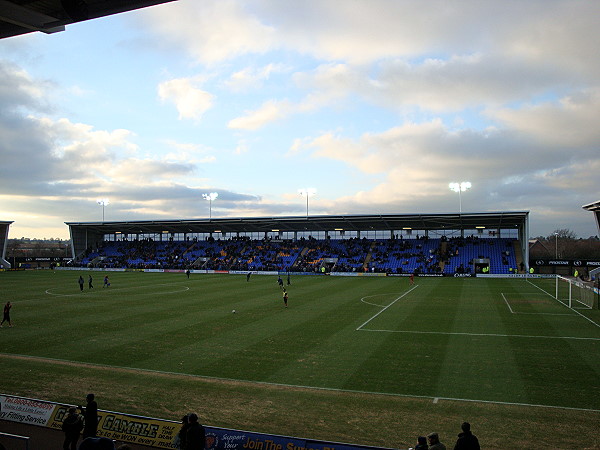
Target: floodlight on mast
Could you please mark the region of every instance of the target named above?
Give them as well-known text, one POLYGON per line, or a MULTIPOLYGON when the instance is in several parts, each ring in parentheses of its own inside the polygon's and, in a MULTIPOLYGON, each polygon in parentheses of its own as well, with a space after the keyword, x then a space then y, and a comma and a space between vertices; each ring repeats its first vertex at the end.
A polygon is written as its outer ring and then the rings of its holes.
POLYGON ((317 190, 314 188, 302 188, 298 190, 298 191, 300 195, 306 197, 306 215, 308 219, 309 213, 309 197, 316 194, 317 190))
POLYGON ((472 186, 471 182, 465 181, 463 182, 459 182, 461 183, 455 182, 449 183, 449 188, 453 191, 458 193, 459 195, 459 212, 462 213, 462 207, 461 192, 464 192, 472 187, 472 186))
POLYGON ((102 206, 102 222, 104 222, 105 218, 105 206, 109 205, 109 203, 110 203, 108 198, 100 198, 102 199, 97 199, 97 204, 102 206))
POLYGON ((205 200, 209 201, 209 221, 212 217, 212 201, 218 198, 218 193, 214 192, 210 192, 212 193, 206 193, 202 194, 202 196, 205 200))

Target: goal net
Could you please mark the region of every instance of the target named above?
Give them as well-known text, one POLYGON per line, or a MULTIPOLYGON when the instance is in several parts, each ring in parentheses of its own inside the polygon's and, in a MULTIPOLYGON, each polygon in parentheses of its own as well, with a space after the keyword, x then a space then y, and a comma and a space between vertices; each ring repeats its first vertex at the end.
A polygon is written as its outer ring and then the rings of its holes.
POLYGON ((577 309, 592 309, 597 307, 597 295, 592 286, 590 286, 578 279, 556 275, 556 283, 555 298, 570 308, 577 309))

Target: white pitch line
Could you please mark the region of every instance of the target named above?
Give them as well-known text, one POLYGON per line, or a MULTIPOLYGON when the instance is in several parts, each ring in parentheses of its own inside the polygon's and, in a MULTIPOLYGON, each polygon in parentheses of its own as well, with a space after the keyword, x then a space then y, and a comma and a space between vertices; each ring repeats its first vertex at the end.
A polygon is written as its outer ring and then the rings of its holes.
POLYGON ((374 315, 357 328, 355 329, 359 330, 380 314, 393 305, 393 304, 406 295, 410 293, 410 292, 418 287, 418 285, 415 285, 415 286, 397 298, 388 305, 384 307, 383 308, 383 309, 374 315))
MULTIPOLYGON (((600 328, 600 324, 599 324, 573 308, 570 308, 571 310, 591 323, 596 326, 600 328)), ((548 292, 532 283, 528 280, 527 281, 527 282, 546 293, 548 295, 553 298, 554 298, 554 296, 548 292)), ((559 303, 564 304, 562 305, 568 308, 570 307, 559 301, 559 303)))
POLYGON ((428 331, 393 330, 382 329, 378 330, 374 329, 357 329, 358 331, 379 332, 395 333, 414 334, 425 334, 448 335, 473 336, 506 337, 531 338, 540 339, 560 339, 579 340, 600 341, 600 338, 588 337, 558 336, 528 335, 507 334, 485 333, 450 332, 428 331))
POLYGON ((378 294, 366 296, 360 299, 360 301, 366 304, 373 306, 383 308, 387 305, 381 305, 369 302, 364 299, 380 296, 385 296, 394 295, 398 293, 385 293, 383 294, 378 294))
POLYGON ((76 364, 76 365, 98 367, 108 369, 115 369, 135 371, 152 374, 165 375, 175 375, 185 377, 210 380, 236 382, 268 386, 283 387, 321 391, 340 392, 354 394, 364 394, 405 398, 428 399, 439 402, 441 400, 463 402, 493 404, 509 406, 519 406, 563 410, 569 410, 600 413, 600 409, 583 408, 563 406, 514 402, 510 402, 476 399, 458 398, 438 396, 413 395, 407 394, 379 392, 374 391, 352 390, 338 388, 320 387, 250 380, 208 376, 168 371, 121 366, 114 366, 103 364, 75 361, 62 359, 38 357, 27 355, 4 353, 0 353, 0 356, 9 357, 17 357, 25 359, 63 363, 76 364))
POLYGON ((526 279, 527 283, 531 284, 533 286, 537 289, 540 290, 546 294, 554 298, 549 292, 529 281, 529 279, 526 279))
POLYGON ((511 313, 514 314, 514 312, 512 308, 508 302, 504 294, 505 293, 501 293, 502 297, 504 300, 511 313))

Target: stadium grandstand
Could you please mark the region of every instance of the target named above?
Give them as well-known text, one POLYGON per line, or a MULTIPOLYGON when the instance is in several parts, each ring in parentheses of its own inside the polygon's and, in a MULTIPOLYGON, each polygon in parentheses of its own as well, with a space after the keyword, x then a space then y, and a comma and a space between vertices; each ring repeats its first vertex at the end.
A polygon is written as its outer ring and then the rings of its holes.
POLYGON ((10 225, 13 221, 0 221, 0 269, 5 268, 10 268, 10 264, 5 260, 8 240, 8 236, 10 225))
POLYGON ((583 209, 593 212, 596 222, 598 230, 598 234, 600 235, 600 200, 595 202, 585 205, 582 206, 583 209))
MULTIPOLYGON (((593 212, 598 230, 598 234, 600 237, 600 200, 595 202, 582 206, 583 209, 593 212)), ((597 267, 589 272, 590 280, 597 280, 600 275, 600 267, 597 267)))
POLYGON ((228 271, 262 271, 331 273, 359 273, 366 272, 396 274, 444 275, 486 273, 507 274, 528 271, 528 256, 529 211, 468 214, 347 215, 300 217, 242 218, 153 221, 68 223, 72 244, 72 265, 83 267, 149 269, 228 271))

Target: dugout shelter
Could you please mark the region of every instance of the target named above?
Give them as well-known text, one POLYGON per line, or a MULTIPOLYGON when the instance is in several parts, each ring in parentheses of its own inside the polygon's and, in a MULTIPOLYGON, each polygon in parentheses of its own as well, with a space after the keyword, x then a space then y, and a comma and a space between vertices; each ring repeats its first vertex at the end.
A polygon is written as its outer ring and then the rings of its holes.
POLYGON ((354 238, 389 239, 400 236, 405 238, 428 237, 452 237, 478 235, 484 237, 511 238, 519 240, 522 260, 528 268, 529 254, 528 238, 529 234, 529 211, 508 211, 504 212, 437 214, 336 215, 241 218, 210 218, 185 220, 88 222, 66 222, 70 232, 73 260, 81 258, 87 250, 98 248, 103 241, 135 240, 150 239, 157 241, 197 239, 229 239, 244 236, 253 239, 270 239, 293 240, 310 236, 317 238, 345 239, 354 238))

